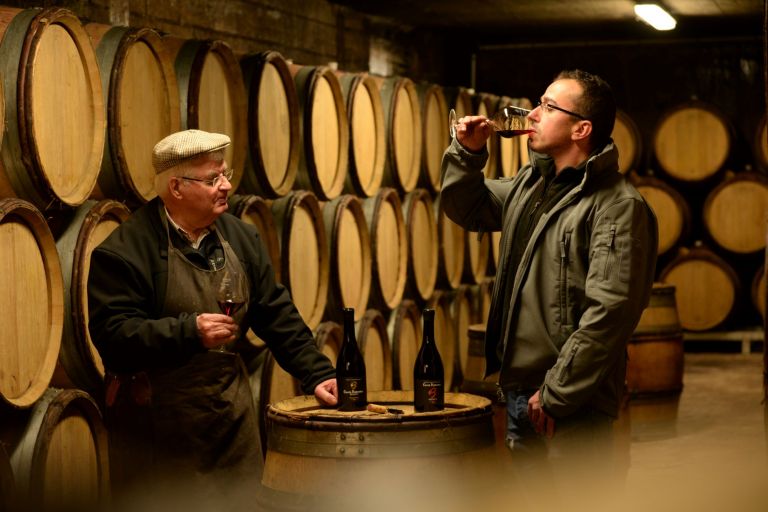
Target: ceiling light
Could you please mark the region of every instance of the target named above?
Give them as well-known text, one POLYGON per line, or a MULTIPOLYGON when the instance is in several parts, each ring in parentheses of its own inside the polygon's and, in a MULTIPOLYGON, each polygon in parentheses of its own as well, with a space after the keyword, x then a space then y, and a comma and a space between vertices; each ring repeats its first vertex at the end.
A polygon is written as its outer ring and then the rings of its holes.
POLYGON ((656 4, 636 4, 634 7, 635 14, 651 26, 658 30, 670 30, 675 28, 676 24, 676 20, 660 6, 656 4))

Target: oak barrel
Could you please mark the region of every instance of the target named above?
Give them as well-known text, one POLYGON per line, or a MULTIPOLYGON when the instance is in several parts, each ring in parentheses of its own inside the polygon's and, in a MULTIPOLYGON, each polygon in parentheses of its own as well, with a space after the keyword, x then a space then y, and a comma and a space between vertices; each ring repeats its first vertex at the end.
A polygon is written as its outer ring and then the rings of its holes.
POLYGON ((384 112, 388 148, 383 185, 396 188, 400 193, 407 193, 412 191, 418 186, 421 162, 423 130, 422 125, 418 94, 412 80, 404 77, 391 77, 381 81, 380 90, 384 112))
POLYGON ((133 205, 143 204, 156 196, 154 184, 155 173, 152 164, 152 150, 158 141, 180 129, 180 112, 178 90, 172 55, 158 32, 148 28, 113 27, 92 23, 85 26, 96 48, 106 109, 107 131, 101 168, 92 197, 123 200, 133 205))
POLYGON ((0 245, 3 249, 3 256, 0 260, 0 274, 3 280, 0 297, 0 399, 15 407, 24 408, 30 407, 41 397, 48 387, 55 368, 61 344, 64 319, 63 277, 54 238, 41 212, 29 202, 13 198, 0 199, 0 245))
POLYGON ((466 239, 464 229, 447 217, 441 207, 440 195, 434 200, 434 214, 436 219, 438 242, 438 267, 437 282, 442 285, 454 289, 460 285, 462 277, 464 265, 466 239))
POLYGON ((51 384, 61 387, 75 387, 86 391, 95 397, 100 397, 102 392, 105 372, 101 359, 88 330, 88 302, 87 285, 92 251, 103 241, 123 222, 130 216, 130 210, 122 203, 110 199, 100 201, 88 200, 77 209, 67 228, 56 241, 57 249, 63 276, 65 312, 64 329, 59 356, 59 363, 65 374, 66 379, 54 376, 51 384))
POLYGON ((423 130, 422 140, 423 142, 421 171, 418 186, 426 189, 433 193, 439 192, 441 187, 441 167, 443 154, 450 142, 449 128, 447 123, 448 109, 445 95, 442 88, 438 85, 425 83, 416 86, 420 101, 423 130))
POLYGON ((247 92, 248 106, 247 114, 248 137, 248 155, 241 185, 241 191, 259 194, 268 198, 275 198, 285 195, 293 188, 300 159, 300 123, 298 97, 295 84, 287 62, 279 52, 267 51, 258 54, 246 56, 240 63, 247 92))
POLYGON ((626 378, 627 389, 631 396, 637 396, 679 393, 683 386, 684 352, 682 330, 677 312, 675 293, 675 286, 658 282, 653 284, 648 306, 644 310, 627 347, 628 356, 626 378))
POLYGON ((408 268, 408 284, 411 295, 419 300, 424 301, 431 297, 436 285, 438 261, 438 234, 434 215, 432 199, 427 191, 423 189, 415 189, 404 197, 403 207, 410 259, 410 264, 408 268))
POLYGON ((60 8, 20 10, 0 6, 0 74, 3 80, 5 123, 1 150, 0 197, 16 197, 27 200, 42 210, 63 206, 77 206, 88 198, 96 183, 102 159, 106 127, 104 103, 97 59, 88 35, 78 18, 70 11, 60 8))
POLYGON ((290 65, 298 94, 301 125, 302 150, 300 154, 300 162, 294 187, 313 191, 320 200, 330 200, 341 194, 346 179, 349 154, 349 123, 340 82, 337 76, 330 68, 322 66, 317 67, 290 65))
POLYGON ((671 108, 665 112, 655 127, 653 139, 653 148, 656 159, 663 170, 672 177, 683 182, 698 182, 706 180, 718 173, 725 163, 729 155, 731 147, 731 127, 721 111, 713 105, 697 100, 693 100, 671 108))
POLYGON ((492 406, 486 398, 459 393, 445 393, 445 410, 428 413, 414 413, 412 392, 381 391, 368 393, 369 401, 402 410, 404 414, 379 414, 368 412, 345 412, 321 407, 313 397, 299 397, 271 405, 268 411, 268 449, 262 481, 263 491, 258 502, 267 510, 360 510, 360 504, 383 499, 393 511, 420 508, 416 505, 424 498, 432 506, 446 499, 446 506, 458 495, 452 491, 459 487, 465 492, 468 479, 497 470, 491 466, 487 450, 493 446, 492 406))
POLYGON ((363 201, 363 207, 371 242, 372 276, 371 294, 369 305, 390 311, 399 304, 404 294, 408 273, 408 242, 401 202, 396 190, 388 187, 383 187, 376 195, 363 201))
POLYGON ((369 300, 371 284, 371 249, 370 238, 361 202, 356 196, 344 194, 322 205, 323 221, 328 240, 329 280, 329 291, 325 317, 341 321, 343 308, 355 308, 355 321, 360 319, 364 313, 369 300))
MULTIPOLYGON (((492 130, 486 142, 486 149, 488 153, 488 158, 482 171, 486 178, 491 179, 495 179, 498 175, 499 146, 501 137, 492 130)), ((475 114, 490 118, 498 110, 499 99, 497 96, 485 93, 478 93, 473 96, 474 110, 475 114)))
POLYGON ((755 156, 755 160, 761 169, 768 170, 768 115, 763 114, 758 124, 755 134, 753 144, 753 152, 755 156))
POLYGON ((49 388, 25 417, 18 415, 12 420, 6 420, 2 427, 4 440, 11 438, 11 459, 17 491, 23 507, 19 510, 96 510, 108 503, 110 482, 107 432, 96 402, 82 390, 49 388))
MULTIPOLYGON (((520 143, 516 137, 508 138, 500 137, 498 151, 497 175, 500 177, 512 177, 516 175, 520 167, 520 143)), ((496 109, 501 109, 507 106, 515 106, 515 99, 507 96, 502 96, 496 109)))
POLYGON ((272 203, 272 211, 280 242, 281 272, 281 281, 290 292, 293 300, 306 324, 313 330, 320 323, 327 301, 329 280, 328 242, 322 218, 322 213, 316 196, 308 191, 294 191, 272 203))
POLYGON ((642 138, 638 127, 634 121, 625 111, 617 110, 612 136, 614 143, 618 149, 619 155, 619 172, 626 174, 632 171, 637 171, 640 163, 642 151, 642 138))
POLYGON ((739 278, 733 268, 723 259, 706 247, 700 245, 689 249, 681 249, 676 257, 664 267, 660 274, 660 281, 674 286, 676 291, 676 301, 681 327, 686 330, 701 331, 713 329, 725 323, 730 316, 735 307, 740 288, 739 278))
POLYGON ((470 349, 469 326, 477 322, 474 307, 474 300, 469 285, 462 285, 453 292, 450 310, 457 342, 456 349, 456 359, 457 363, 455 371, 457 383, 462 383, 468 370, 470 349))
POLYGON ((646 176, 640 177, 632 173, 631 178, 634 185, 652 209, 657 218, 658 224, 658 243, 657 254, 662 255, 678 247, 689 234, 691 223, 690 207, 684 197, 673 187, 661 180, 652 176, 646 176))
POLYGON ((18 509, 18 505, 16 502, 16 488, 12 469, 9 456, 2 443, 0 443, 0 512, 12 512, 18 509))
POLYGON ((349 163, 344 191, 363 197, 371 197, 377 193, 382 184, 386 154, 386 137, 384 116, 381 98, 376 80, 368 74, 344 73, 339 78, 345 102, 350 130, 349 163))
POLYGON ((256 227, 262 241, 265 245, 270 258, 277 281, 281 281, 280 263, 281 265, 280 249, 277 230, 271 208, 271 202, 257 195, 239 195, 237 196, 230 196, 229 203, 231 209, 231 213, 247 223, 256 227))
POLYGON ((393 389, 400 390, 413 390, 413 371, 417 355, 422 339, 421 312, 413 300, 405 299, 390 313, 387 326, 387 330, 391 348, 393 376, 393 389))
POLYGON ((463 282, 472 284, 476 284, 482 282, 486 278, 489 261, 489 257, 491 257, 491 249, 492 235, 488 233, 469 231, 465 231, 465 250, 463 276, 463 282))
POLYGON ((729 175, 708 194, 703 206, 703 220, 709 234, 719 246, 734 253, 749 254, 765 249, 765 228, 768 217, 768 179, 756 172, 743 172, 729 175))
POLYGON ((441 290, 436 290, 432 297, 427 302, 426 308, 435 309, 434 332, 434 336, 437 348, 443 365, 444 375, 444 389, 447 391, 452 390, 454 381, 456 363, 456 349, 457 343, 455 327, 451 309, 453 292, 441 290))
MULTIPOLYGON (((175 69, 179 91, 181 122, 181 129, 198 129, 210 132, 226 134, 231 138, 231 144, 225 150, 225 159, 234 172, 231 182, 233 190, 237 189, 242 179, 247 150, 248 137, 247 114, 248 102, 242 72, 238 61, 231 48, 226 42, 219 40, 184 40, 175 54, 175 69)), ((176 48, 179 42, 176 38, 166 37, 166 41, 170 48, 176 48)))
POLYGON ((326 355, 334 366, 338 358, 343 340, 344 333, 342 325, 333 321, 324 321, 318 325, 314 333, 315 341, 318 347, 324 355, 326 355))
POLYGON ((392 357, 386 320, 380 311, 373 309, 368 309, 356 324, 357 341, 365 362, 367 385, 369 391, 392 390, 392 357))

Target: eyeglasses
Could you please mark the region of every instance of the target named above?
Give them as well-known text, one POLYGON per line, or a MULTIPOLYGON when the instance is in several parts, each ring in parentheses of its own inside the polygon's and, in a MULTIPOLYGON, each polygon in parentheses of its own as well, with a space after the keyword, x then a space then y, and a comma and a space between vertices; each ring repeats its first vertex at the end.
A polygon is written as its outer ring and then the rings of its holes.
POLYGON ((544 112, 550 113, 554 110, 556 110, 583 120, 588 120, 586 117, 574 112, 570 111, 549 103, 545 102, 537 101, 537 107, 540 107, 544 112))
POLYGON ((216 177, 208 179, 194 178, 181 176, 177 178, 188 181, 200 182, 210 187, 216 187, 220 186, 222 182, 222 178, 226 178, 228 182, 233 178, 234 170, 230 168, 217 175, 216 177))

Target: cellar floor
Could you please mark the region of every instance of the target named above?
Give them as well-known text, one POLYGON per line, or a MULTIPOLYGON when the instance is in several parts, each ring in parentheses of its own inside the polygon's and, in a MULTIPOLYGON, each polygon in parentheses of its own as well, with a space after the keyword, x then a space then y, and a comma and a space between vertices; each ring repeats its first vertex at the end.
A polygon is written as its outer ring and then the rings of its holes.
POLYGON ((686 353, 682 393, 677 397, 662 399, 630 401, 630 466, 627 473, 626 490, 629 503, 646 503, 648 510, 735 511, 768 510, 768 473, 762 378, 763 368, 762 353, 686 353))

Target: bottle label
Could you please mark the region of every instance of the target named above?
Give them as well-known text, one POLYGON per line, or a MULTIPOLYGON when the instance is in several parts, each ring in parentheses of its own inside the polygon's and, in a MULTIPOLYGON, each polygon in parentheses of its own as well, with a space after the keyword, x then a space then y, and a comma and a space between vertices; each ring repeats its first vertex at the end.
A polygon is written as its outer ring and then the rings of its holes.
POLYGON ((444 396, 443 383, 438 380, 417 380, 415 384, 415 395, 414 400, 417 410, 439 410, 444 408, 444 396))
POLYGON ((347 377, 342 380, 342 387, 341 391, 344 396, 341 398, 346 402, 357 402, 361 400, 366 391, 364 383, 362 378, 353 378, 347 377))

